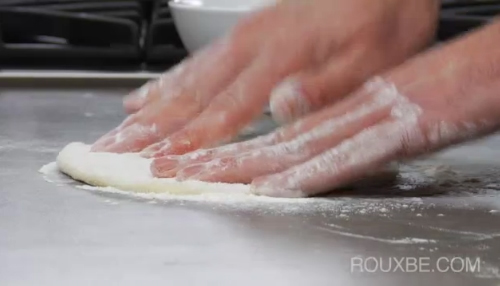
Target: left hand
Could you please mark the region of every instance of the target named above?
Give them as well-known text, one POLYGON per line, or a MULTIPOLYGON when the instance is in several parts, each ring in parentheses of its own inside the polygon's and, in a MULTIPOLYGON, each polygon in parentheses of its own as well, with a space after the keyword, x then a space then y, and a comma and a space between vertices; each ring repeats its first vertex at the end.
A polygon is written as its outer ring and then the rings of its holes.
POLYGON ((143 150, 143 155, 156 157, 171 154, 181 154, 197 149, 216 145, 231 139, 255 118, 261 114, 264 107, 269 104, 274 117, 280 121, 289 122, 343 98, 374 74, 400 63, 426 46, 434 36, 439 0, 311 0, 307 1, 282 1, 278 4, 258 12, 241 21, 228 35, 164 74, 159 80, 149 83, 124 101, 127 111, 134 113, 117 128, 101 138, 93 146, 91 150, 105 152, 135 152, 143 150))

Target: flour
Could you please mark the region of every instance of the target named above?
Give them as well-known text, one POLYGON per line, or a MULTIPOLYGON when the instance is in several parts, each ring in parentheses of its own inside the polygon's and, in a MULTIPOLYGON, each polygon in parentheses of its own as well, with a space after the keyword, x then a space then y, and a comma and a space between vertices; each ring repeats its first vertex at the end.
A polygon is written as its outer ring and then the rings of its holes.
MULTIPOLYGON (((126 191, 111 187, 82 185, 65 177, 66 183, 57 185, 74 185, 78 188, 102 195, 110 206, 122 205, 127 198, 157 205, 168 204, 186 205, 190 206, 195 205, 230 211, 244 212, 248 211, 261 215, 286 216, 299 215, 305 220, 310 214, 314 217, 321 216, 340 222, 363 218, 370 218, 389 219, 394 215, 400 212, 418 214, 425 206, 422 199, 414 197, 404 198, 370 198, 348 197, 343 196, 337 197, 309 198, 275 198, 263 196, 253 196, 238 192, 232 187, 228 187, 225 192, 205 192, 194 195, 190 194, 159 192, 136 192, 126 191)), ((333 224, 327 224, 323 226, 312 226, 319 230, 328 232, 335 235, 393 245, 433 245, 439 242, 435 238, 429 239, 421 237, 408 236, 392 237, 374 236, 363 233, 359 233, 350 227, 348 221, 346 226, 340 226, 333 224)), ((56 182, 62 182, 57 164, 53 162, 42 167, 39 171, 50 180, 56 182)), ((471 239, 488 239, 492 236, 471 236, 471 239)), ((200 186, 208 183, 197 182, 200 186)), ((240 185, 241 189, 249 186, 240 185)))
POLYGON ((47 164, 46 164, 39 169, 39 173, 43 174, 43 179, 49 183, 53 183, 60 186, 67 184, 71 184, 74 180, 61 174, 58 167, 56 162, 52 162, 47 164))
POLYGON ((354 238, 379 242, 390 244, 433 244, 438 242, 432 239, 414 238, 410 237, 390 239, 376 237, 365 235, 356 234, 351 232, 338 230, 333 229, 324 227, 318 227, 316 228, 327 232, 337 234, 343 236, 354 238))
MULTIPOLYGON (((248 186, 240 184, 212 184, 201 182, 191 182, 191 187, 207 190, 207 186, 216 192, 189 193, 147 192, 136 192, 128 190, 122 190, 116 187, 104 186, 99 187, 79 184, 77 188, 105 194, 115 194, 136 199, 156 202, 199 203, 218 207, 241 210, 257 210, 261 213, 269 213, 281 215, 290 214, 315 214, 322 213, 326 216, 336 216, 347 220, 353 215, 379 215, 390 216, 392 212, 407 209, 416 209, 422 204, 422 200, 418 198, 374 199, 341 197, 307 198, 276 198, 264 196, 247 195, 248 186)), ((42 167, 39 172, 43 174, 46 181, 50 181, 60 185, 75 185, 76 182, 61 174, 56 163, 52 162, 42 167)), ((141 179, 150 175, 144 174, 144 169, 137 174, 141 179)), ((109 165, 103 165, 101 169, 109 169, 109 165)), ((131 177, 130 170, 125 177, 131 177)), ((123 161, 117 163, 123 166, 123 161)), ((140 164, 148 164, 147 161, 140 164)))
POLYGON ((119 143, 123 142, 125 138, 121 132, 118 132, 116 135, 115 139, 115 143, 119 143))
MULTIPOLYGON (((321 214, 325 217, 330 217, 344 220, 348 220, 354 216, 379 216, 390 217, 396 212, 407 209, 416 209, 421 207, 423 203, 420 198, 376 199, 369 199, 342 197, 304 198, 277 198, 262 196, 231 195, 220 193, 204 193, 196 195, 187 195, 163 193, 142 193, 125 191, 110 187, 98 187, 86 185, 76 185, 75 187, 79 189, 95 192, 101 194, 118 195, 127 198, 135 199, 153 204, 163 203, 190 204, 198 204, 221 209, 241 211, 249 211, 256 212, 260 214, 283 215, 316 215, 321 214)), ((340 230, 344 227, 338 227, 340 230)), ((343 229, 347 232, 350 230, 343 229)))
POLYGON ((166 193, 149 193, 129 192, 110 187, 98 187, 86 185, 79 185, 75 188, 86 190, 124 195, 143 199, 159 201, 182 201, 216 203, 230 204, 257 203, 287 203, 300 204, 325 202, 325 199, 317 199, 309 198, 297 199, 275 198, 260 196, 247 196, 218 193, 205 193, 194 195, 182 195, 166 193))
POLYGON ((58 171, 58 168, 56 162, 52 162, 42 166, 39 170, 40 173, 46 175, 50 175, 58 171))

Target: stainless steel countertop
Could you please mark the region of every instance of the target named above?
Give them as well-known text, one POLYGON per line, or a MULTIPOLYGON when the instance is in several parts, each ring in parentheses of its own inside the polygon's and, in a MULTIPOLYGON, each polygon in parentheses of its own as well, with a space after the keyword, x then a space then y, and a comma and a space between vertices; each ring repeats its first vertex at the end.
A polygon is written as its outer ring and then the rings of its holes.
POLYGON ((500 285, 500 183, 499 170, 500 138, 494 137, 483 142, 449 151, 429 161, 451 165, 458 183, 442 182, 423 186, 418 180, 405 184, 343 193, 323 204, 309 206, 285 204, 232 205, 214 202, 156 201, 74 188, 74 184, 57 185, 45 181, 37 169, 55 159, 57 152, 66 144, 73 141, 92 142, 104 132, 115 126, 124 118, 120 101, 126 89, 4 89, 0 88, 0 285, 275 285, 448 285, 500 285), (353 257, 376 258, 387 262, 395 257, 429 259, 432 270, 440 257, 479 258, 481 263, 480 271, 409 273, 396 269, 395 273, 363 273, 350 271, 353 257))

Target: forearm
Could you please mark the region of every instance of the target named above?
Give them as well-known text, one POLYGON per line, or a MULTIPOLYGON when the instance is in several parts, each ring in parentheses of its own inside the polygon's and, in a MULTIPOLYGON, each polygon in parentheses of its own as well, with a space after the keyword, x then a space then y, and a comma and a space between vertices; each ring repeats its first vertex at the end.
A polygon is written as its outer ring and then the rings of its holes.
POLYGON ((418 144, 408 153, 420 153, 428 149, 437 149, 472 138, 487 134, 497 129, 500 125, 500 52, 497 47, 500 40, 500 22, 497 21, 485 27, 416 57, 384 76, 389 82, 393 82, 401 93, 424 111, 419 117, 420 126, 425 139, 422 144, 418 144))
POLYGON ((500 74, 500 49, 497 48, 500 41, 500 19, 480 29, 469 33, 442 46, 435 48, 412 59, 407 63, 389 74, 394 75, 393 82, 400 82, 400 90, 413 90, 417 92, 440 87, 440 90, 445 90, 450 93, 468 93, 464 96, 469 96, 475 89, 490 89, 499 82, 500 74))

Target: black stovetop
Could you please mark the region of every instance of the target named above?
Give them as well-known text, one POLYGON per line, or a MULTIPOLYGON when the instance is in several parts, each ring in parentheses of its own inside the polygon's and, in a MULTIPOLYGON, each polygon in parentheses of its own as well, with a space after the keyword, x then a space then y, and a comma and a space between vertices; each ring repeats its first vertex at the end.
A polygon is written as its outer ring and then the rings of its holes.
POLYGON ((0 59, 1 67, 31 67, 60 68, 66 66, 76 66, 107 69, 130 67, 132 69, 146 65, 148 69, 156 66, 171 65, 186 56, 186 52, 178 35, 167 4, 168 0, 149 1, 131 0, 0 0, 0 59))
MULTIPOLYGON (((60 69, 65 67, 106 70, 120 69, 143 70, 160 70, 177 62, 187 55, 175 28, 166 0, 0 0, 0 68, 60 69)), ((438 41, 445 41, 484 24, 500 13, 500 1, 458 1, 444 1, 438 34, 438 41)))

